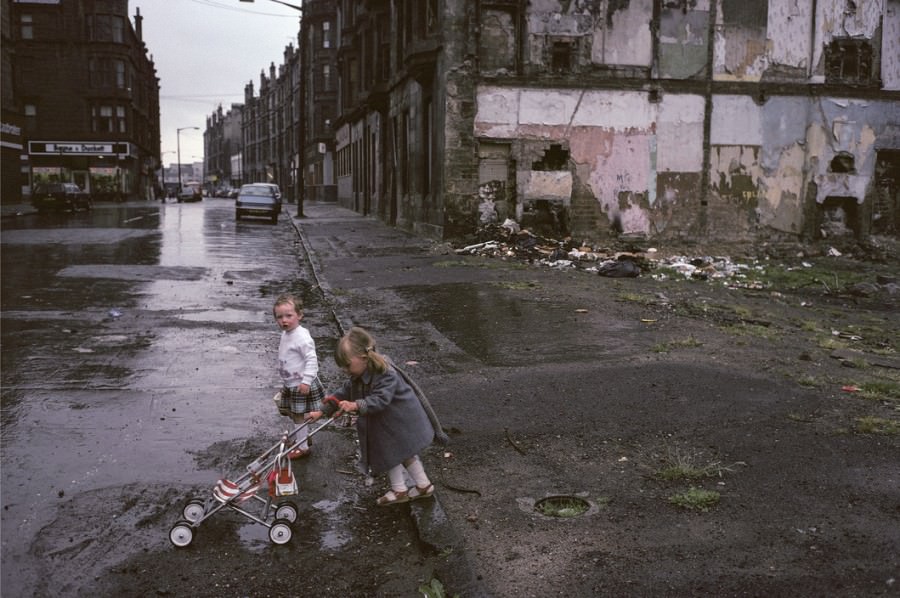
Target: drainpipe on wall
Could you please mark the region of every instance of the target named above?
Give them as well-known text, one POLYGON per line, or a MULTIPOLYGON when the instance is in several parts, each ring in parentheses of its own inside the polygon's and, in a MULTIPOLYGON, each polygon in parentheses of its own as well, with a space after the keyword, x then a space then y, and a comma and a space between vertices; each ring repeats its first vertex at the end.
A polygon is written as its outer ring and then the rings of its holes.
POLYGON ((711 158, 711 123, 713 106, 712 99, 712 90, 714 67, 715 34, 717 17, 717 2, 711 0, 708 26, 707 67, 704 95, 703 149, 703 162, 700 185, 701 189, 699 223, 699 233, 705 237, 708 233, 708 203, 710 178, 709 173, 711 158))

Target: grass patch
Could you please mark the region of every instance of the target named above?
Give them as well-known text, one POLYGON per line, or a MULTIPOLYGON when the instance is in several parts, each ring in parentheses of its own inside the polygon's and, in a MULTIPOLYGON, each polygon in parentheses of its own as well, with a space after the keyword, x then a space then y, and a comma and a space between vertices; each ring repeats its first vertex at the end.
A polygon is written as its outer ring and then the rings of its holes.
POLYGON ((866 417, 857 418, 856 432, 863 434, 890 435, 896 435, 900 434, 900 422, 891 419, 868 416, 866 417))
POLYGON ((701 488, 691 487, 686 491, 673 495, 669 498, 669 502, 683 508, 705 512, 720 502, 720 494, 715 491, 706 490, 701 488))
POLYGON ((820 348, 831 351, 838 349, 845 349, 849 347, 849 344, 834 337, 823 338, 818 340, 817 344, 820 348))
POLYGON ((802 375, 797 379, 797 383, 802 386, 810 388, 818 388, 823 386, 823 382, 818 378, 814 376, 808 375, 802 375))
POLYGON ((656 299, 652 297, 635 293, 625 292, 618 294, 618 301, 637 303, 643 305, 652 305, 656 303, 656 299))
POLYGON ((793 290, 809 287, 816 288, 826 293, 834 293, 840 291, 843 287, 868 280, 866 272, 849 270, 840 272, 834 271, 834 263, 826 262, 820 265, 815 263, 810 267, 787 269, 771 267, 762 272, 757 270, 749 270, 748 278, 762 282, 766 282, 771 286, 784 289, 793 290))
POLYGON ((663 466, 657 469, 654 473, 657 478, 668 481, 685 480, 693 480, 717 477, 723 477, 725 472, 732 472, 734 466, 743 463, 736 463, 730 466, 725 466, 718 462, 709 462, 703 463, 698 456, 675 449, 668 451, 663 460, 663 466))
POLYGON ((800 324, 800 328, 805 331, 815 333, 821 333, 826 331, 815 321, 811 320, 805 320, 800 324))
POLYGON ((543 515, 552 517, 563 518, 570 518, 579 516, 587 512, 590 506, 587 502, 581 499, 573 497, 549 497, 538 502, 535 506, 535 510, 543 515))
MULTIPOLYGON (((429 583, 425 584, 419 586, 418 591, 426 598, 448 598, 443 585, 437 578, 432 578, 429 583)), ((458 598, 459 594, 454 594, 452 598, 458 598)))
POLYGON ((860 396, 867 399, 876 400, 888 400, 895 401, 900 400, 900 383, 889 381, 870 381, 859 384, 860 392, 860 396))
POLYGON ((692 335, 684 339, 677 339, 657 344, 651 349, 655 352, 662 353, 677 348, 689 348, 702 346, 704 344, 692 336, 692 335))

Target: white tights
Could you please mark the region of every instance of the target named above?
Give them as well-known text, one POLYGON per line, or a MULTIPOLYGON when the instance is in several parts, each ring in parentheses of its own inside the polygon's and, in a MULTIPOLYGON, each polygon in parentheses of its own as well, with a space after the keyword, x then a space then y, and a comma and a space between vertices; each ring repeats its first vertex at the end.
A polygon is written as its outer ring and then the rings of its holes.
POLYGON ((389 470, 388 474, 392 489, 395 493, 400 492, 406 492, 407 488, 404 476, 404 470, 406 470, 418 488, 427 488, 431 483, 418 456, 414 456, 399 464, 389 470))

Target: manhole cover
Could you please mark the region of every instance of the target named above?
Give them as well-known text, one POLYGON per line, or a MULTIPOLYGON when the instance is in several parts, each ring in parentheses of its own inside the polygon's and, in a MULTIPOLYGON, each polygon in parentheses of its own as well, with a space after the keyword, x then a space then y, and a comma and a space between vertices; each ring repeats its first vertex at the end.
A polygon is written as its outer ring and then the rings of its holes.
POLYGON ((592 505, 586 500, 576 496, 564 495, 559 496, 550 496, 535 502, 534 507, 537 512, 545 516, 563 518, 571 518, 580 516, 588 512, 592 505))

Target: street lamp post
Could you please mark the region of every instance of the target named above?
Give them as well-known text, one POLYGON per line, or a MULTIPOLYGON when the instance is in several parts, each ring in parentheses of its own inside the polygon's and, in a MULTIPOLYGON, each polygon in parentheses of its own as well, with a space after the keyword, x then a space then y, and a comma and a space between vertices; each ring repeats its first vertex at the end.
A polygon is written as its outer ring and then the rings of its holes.
MULTIPOLYGON (((305 195, 305 153, 306 149, 305 128, 305 117, 306 105, 305 101, 306 57, 304 25, 304 21, 301 17, 299 41, 300 61, 300 71, 299 98, 301 115, 297 133, 298 139, 298 162, 297 175, 295 183, 297 187, 297 218, 305 217, 303 210, 305 195)), ((302 12, 303 7, 280 0, 268 0, 302 12)), ((254 0, 239 0, 243 2, 254 2, 254 0)))
POLYGON ((175 194, 180 193, 182 184, 181 166, 180 155, 180 133, 181 131, 190 129, 199 130, 200 127, 194 126, 192 127, 187 127, 177 128, 176 140, 177 142, 177 165, 178 183, 177 181, 178 189, 175 194))

